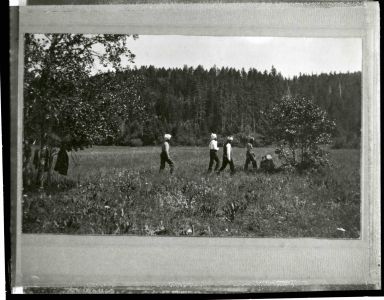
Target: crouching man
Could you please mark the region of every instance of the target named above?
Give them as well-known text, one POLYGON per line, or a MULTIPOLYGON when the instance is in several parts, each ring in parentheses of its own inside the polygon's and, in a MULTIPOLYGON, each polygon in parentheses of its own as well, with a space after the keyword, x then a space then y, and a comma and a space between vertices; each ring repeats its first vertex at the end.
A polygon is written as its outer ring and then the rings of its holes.
POLYGON ((220 163, 217 153, 219 149, 217 145, 217 135, 213 133, 211 135, 211 141, 209 145, 210 154, 210 158, 208 170, 208 173, 211 173, 214 162, 216 163, 215 166, 215 172, 218 170, 220 163))
POLYGON ((222 172, 226 167, 229 164, 232 176, 235 172, 235 169, 232 156, 232 148, 231 144, 233 140, 233 138, 234 137, 230 136, 226 138, 228 139, 224 145, 223 150, 223 160, 222 165, 219 171, 218 170, 218 174, 222 172))
POLYGON ((272 173, 276 171, 277 170, 274 163, 271 155, 270 154, 266 154, 268 155, 262 157, 260 164, 260 170, 267 173, 272 173))
POLYGON ((164 141, 162 145, 160 157, 160 171, 158 172, 162 172, 164 170, 166 161, 169 164, 170 168, 170 173, 172 174, 174 170, 174 164, 170 157, 169 150, 170 152, 170 147, 169 142, 171 138, 171 135, 169 134, 165 134, 164 137, 164 141))

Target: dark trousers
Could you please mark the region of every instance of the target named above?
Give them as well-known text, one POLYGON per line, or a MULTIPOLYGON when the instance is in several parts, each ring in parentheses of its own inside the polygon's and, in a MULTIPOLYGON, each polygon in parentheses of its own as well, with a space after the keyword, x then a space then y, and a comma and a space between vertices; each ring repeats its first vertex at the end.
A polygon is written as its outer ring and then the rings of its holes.
POLYGON ((232 158, 231 160, 227 160, 229 159, 225 157, 223 158, 223 162, 221 167, 219 171, 219 173, 225 169, 228 164, 229 164, 232 175, 235 171, 235 169, 234 164, 232 158))
POLYGON ((160 158, 160 172, 164 170, 165 168, 165 163, 168 163, 170 167, 170 172, 172 175, 174 168, 174 164, 172 160, 165 154, 167 153, 161 153, 160 158))
POLYGON ((245 172, 246 171, 248 170, 248 166, 251 161, 252 163, 253 169, 256 170, 257 168, 257 163, 255 159, 255 157, 253 153, 247 153, 246 155, 246 159, 244 167, 245 172))
POLYGON ((215 169, 214 169, 216 172, 219 167, 220 161, 218 157, 217 152, 216 150, 210 150, 210 158, 208 172, 211 172, 212 170, 212 169, 214 162, 216 162, 215 169))

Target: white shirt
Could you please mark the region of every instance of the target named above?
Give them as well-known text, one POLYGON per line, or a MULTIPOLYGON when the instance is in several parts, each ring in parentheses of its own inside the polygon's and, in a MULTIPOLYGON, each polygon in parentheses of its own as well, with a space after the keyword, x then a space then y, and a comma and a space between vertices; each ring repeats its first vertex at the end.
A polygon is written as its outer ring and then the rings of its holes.
POLYGON ((209 149, 212 150, 219 150, 219 148, 217 146, 217 141, 215 140, 211 140, 210 144, 209 145, 209 149))
POLYGON ((165 141, 162 146, 162 151, 166 153, 168 154, 166 155, 169 155, 169 151, 170 147, 168 141, 165 141))
POLYGON ((231 160, 231 145, 229 142, 226 146, 227 156, 228 160, 231 160))

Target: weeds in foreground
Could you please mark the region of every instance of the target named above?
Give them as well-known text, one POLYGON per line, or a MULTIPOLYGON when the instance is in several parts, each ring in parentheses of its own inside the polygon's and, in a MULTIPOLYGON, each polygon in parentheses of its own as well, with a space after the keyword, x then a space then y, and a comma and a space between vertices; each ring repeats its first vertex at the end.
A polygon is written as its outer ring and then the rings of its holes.
MULTIPOLYGON (((358 238, 360 234, 360 194, 359 155, 357 151, 332 152, 333 166, 321 169, 317 172, 264 174, 239 172, 233 177, 227 173, 206 175, 201 171, 205 169, 200 160, 201 154, 199 149, 179 166, 176 175, 172 176, 166 173, 159 176, 157 165, 140 165, 142 157, 151 154, 139 152, 130 162, 122 162, 120 166, 107 163, 113 160, 106 151, 104 159, 90 155, 84 157, 81 173, 73 172, 71 179, 56 178, 49 190, 39 191, 25 189, 23 197, 23 233, 108 234, 162 235, 183 236, 232 236, 255 237, 316 237, 339 238, 358 238), (93 158, 97 163, 93 167, 86 164, 93 158), (127 168, 124 164, 131 165, 134 160, 136 164, 136 168, 127 168)), ((180 149, 178 155, 183 156, 180 149)))

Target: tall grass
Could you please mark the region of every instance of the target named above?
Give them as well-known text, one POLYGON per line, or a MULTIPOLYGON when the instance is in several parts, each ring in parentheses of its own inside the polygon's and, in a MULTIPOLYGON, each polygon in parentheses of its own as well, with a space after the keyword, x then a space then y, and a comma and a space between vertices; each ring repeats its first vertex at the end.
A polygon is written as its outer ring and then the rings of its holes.
MULTIPOLYGON (((359 238, 360 234, 360 154, 358 150, 331 150, 331 167, 312 173, 287 173, 267 174, 242 171, 245 155, 245 149, 235 148, 233 155, 237 172, 231 177, 228 170, 220 175, 206 173, 210 154, 205 148, 193 147, 175 147, 171 149, 171 155, 176 167, 174 175, 166 171, 159 175, 159 149, 152 147, 133 148, 123 147, 95 147, 75 153, 77 164, 70 158, 70 169, 67 177, 57 175, 53 180, 55 188, 39 191, 26 188, 23 197, 23 232, 32 233, 110 234, 218 236, 359 238)), ((256 148, 256 160, 260 162, 261 156, 274 152, 269 148, 256 148)))

